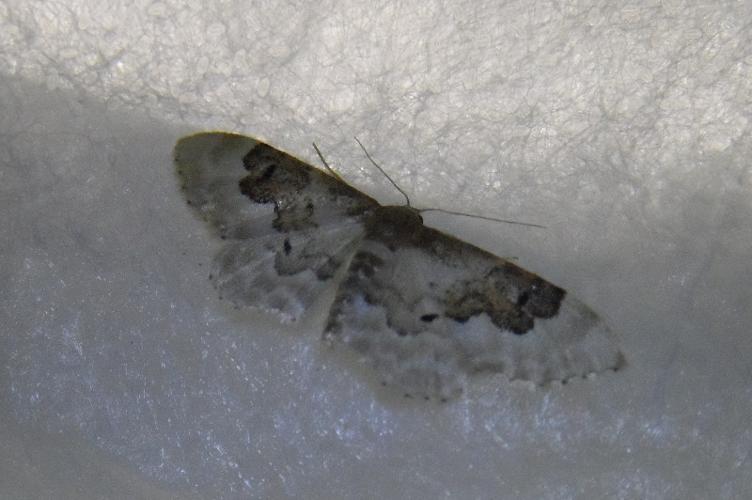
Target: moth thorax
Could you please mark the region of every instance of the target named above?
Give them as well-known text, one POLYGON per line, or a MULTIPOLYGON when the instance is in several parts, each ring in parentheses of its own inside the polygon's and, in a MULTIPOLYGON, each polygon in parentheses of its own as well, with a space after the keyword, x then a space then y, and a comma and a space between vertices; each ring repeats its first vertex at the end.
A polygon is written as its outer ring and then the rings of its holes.
POLYGON ((371 214, 366 223, 367 231, 373 234, 379 234, 384 237, 391 238, 397 237, 404 238, 415 234, 416 230, 422 226, 423 220, 418 210, 408 206, 380 206, 371 214))

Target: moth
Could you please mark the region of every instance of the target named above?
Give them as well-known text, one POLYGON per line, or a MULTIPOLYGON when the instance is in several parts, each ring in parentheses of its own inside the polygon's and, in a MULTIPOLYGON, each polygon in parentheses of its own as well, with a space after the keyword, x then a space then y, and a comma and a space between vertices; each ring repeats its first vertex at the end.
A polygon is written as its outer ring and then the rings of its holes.
POLYGON ((385 206, 348 184, 332 172, 323 171, 254 138, 211 131, 179 139, 174 152, 176 167, 187 201, 225 241, 212 263, 211 280, 221 296, 239 307, 252 307, 277 314, 285 322, 295 322, 328 287, 337 286, 322 335, 327 342, 343 344, 367 360, 383 383, 395 386, 410 396, 445 399, 461 394, 471 375, 488 372, 542 384, 620 368, 625 361, 611 330, 590 308, 559 287, 509 261, 423 224, 420 211, 410 206, 385 206))

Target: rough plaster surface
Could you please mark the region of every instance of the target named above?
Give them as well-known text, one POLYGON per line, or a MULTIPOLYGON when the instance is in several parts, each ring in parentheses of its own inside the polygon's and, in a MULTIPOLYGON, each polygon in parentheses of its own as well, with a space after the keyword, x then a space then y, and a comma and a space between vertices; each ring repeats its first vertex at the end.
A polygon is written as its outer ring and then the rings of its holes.
POLYGON ((620 7, 610 2, 361 2, 290 3, 270 2, 0 2, 0 343, 0 498, 437 498, 742 498, 752 494, 752 339, 749 332, 752 321, 752 177, 750 173, 752 97, 752 13, 749 2, 637 1, 620 7), (214 247, 205 228, 183 204, 171 166, 171 147, 183 133, 216 127, 255 135, 311 160, 314 139, 345 178, 386 202, 399 200, 350 139, 355 134, 420 204, 545 223, 541 231, 436 215, 430 223, 518 262, 577 293, 619 329, 631 367, 622 373, 539 391, 495 379, 480 380, 461 401, 444 405, 410 402, 379 391, 355 363, 321 347, 318 339, 323 313, 314 310, 304 328, 288 330, 269 317, 230 311, 215 296, 204 273, 214 247))

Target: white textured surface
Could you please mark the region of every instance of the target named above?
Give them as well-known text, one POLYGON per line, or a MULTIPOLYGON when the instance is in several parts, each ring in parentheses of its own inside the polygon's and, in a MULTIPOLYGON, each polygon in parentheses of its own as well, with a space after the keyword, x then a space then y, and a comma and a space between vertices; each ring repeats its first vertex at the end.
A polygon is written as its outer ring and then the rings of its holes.
POLYGON ((156 498, 155 487, 177 498, 381 497, 652 498, 742 498, 752 494, 752 343, 751 190, 752 15, 749 2, 638 1, 618 8, 607 2, 437 2, 376 4, 356 1, 336 3, 239 2, 183 5, 170 2, 0 2, 0 279, 0 422, 0 498, 156 498), (537 231, 437 216, 434 224, 519 262, 584 298, 619 329, 631 368, 622 373, 544 391, 482 383, 461 402, 436 406, 388 399, 317 341, 322 318, 312 313, 308 329, 288 330, 272 319, 229 312, 216 299, 204 272, 212 250, 205 227, 185 207, 172 171, 170 151, 180 134, 209 127, 254 134, 309 159, 315 139, 344 176, 383 200, 398 200, 349 138, 356 134, 418 203, 545 223, 550 229, 537 231), (91 464, 102 474, 79 473, 91 464))

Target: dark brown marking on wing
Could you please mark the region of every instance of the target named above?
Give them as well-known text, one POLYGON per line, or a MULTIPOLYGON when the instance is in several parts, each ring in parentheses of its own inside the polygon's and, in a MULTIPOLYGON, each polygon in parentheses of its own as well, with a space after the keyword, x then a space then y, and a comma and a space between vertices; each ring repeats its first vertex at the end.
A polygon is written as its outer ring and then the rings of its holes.
POLYGON ((247 153, 243 159, 243 164, 249 174, 239 181, 240 192, 254 202, 263 204, 272 203, 276 214, 273 226, 278 232, 288 232, 317 227, 314 217, 316 206, 312 196, 321 196, 317 193, 325 193, 325 203, 339 207, 343 215, 355 217, 365 214, 378 205, 374 200, 338 179, 334 178, 295 158, 264 143, 259 143, 247 153))
MULTIPOLYGON (((424 226, 418 211, 410 207, 396 206, 387 206, 376 209, 366 221, 367 237, 383 242, 391 251, 401 247, 416 247, 424 250, 441 261, 454 266, 480 255, 498 263, 482 277, 457 282, 446 291, 443 300, 445 307, 444 315, 461 323, 485 312, 495 325, 502 329, 521 335, 533 329, 536 318, 551 318, 557 314, 566 292, 536 275, 465 242, 424 226)), ((432 315, 428 315, 420 318, 423 322, 430 322, 434 319, 432 315)))
POLYGON ((447 291, 444 301, 446 305, 446 315, 459 322, 465 322, 471 317, 485 312, 499 328, 521 335, 533 329, 535 318, 550 318, 557 314, 566 292, 536 275, 509 263, 495 267, 482 279, 462 281, 457 283, 447 291))
POLYGON ((243 163, 249 174, 240 181, 241 191, 252 200, 258 203, 279 203, 291 197, 310 184, 310 175, 305 169, 299 168, 293 158, 266 144, 259 143, 244 156, 243 163))
POLYGON ((493 278, 497 282, 509 282, 517 289, 516 304, 533 317, 550 318, 558 314, 561 303, 566 295, 566 291, 546 281, 539 276, 511 263, 507 262, 502 266, 492 269, 493 278))

